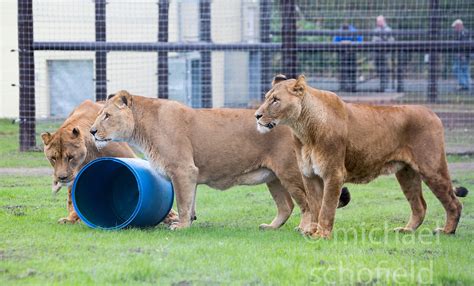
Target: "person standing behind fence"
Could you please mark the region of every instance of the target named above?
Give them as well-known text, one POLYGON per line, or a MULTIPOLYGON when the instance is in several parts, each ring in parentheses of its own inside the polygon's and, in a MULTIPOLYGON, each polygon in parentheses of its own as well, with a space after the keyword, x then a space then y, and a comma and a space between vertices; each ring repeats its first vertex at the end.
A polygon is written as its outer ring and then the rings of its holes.
MULTIPOLYGON (((456 89, 466 91, 470 89, 470 55, 468 51, 466 52, 459 52, 454 54, 453 65, 453 71, 457 79, 459 87, 456 89)), ((464 27, 463 23, 461 19, 457 19, 451 24, 454 30, 455 40, 462 41, 469 41, 469 35, 468 31, 464 27)))
MULTIPOLYGON (((340 51, 338 54, 339 61, 340 87, 340 91, 355 92, 356 90, 357 62, 356 51, 340 51)), ((360 36, 343 34, 340 36, 335 36, 332 42, 339 43, 362 42, 364 37, 360 36)), ((354 32, 358 30, 354 27, 346 22, 341 26, 340 31, 349 31, 354 32)))
MULTIPOLYGON (((379 77, 380 81, 380 91, 384 93, 387 89, 389 68, 388 65, 388 59, 390 54, 382 49, 375 52, 375 62, 377 73, 379 77)), ((381 15, 376 18, 376 27, 373 32, 381 33, 372 37, 372 42, 394 42, 394 37, 389 34, 392 30, 387 24, 384 16, 381 15)))

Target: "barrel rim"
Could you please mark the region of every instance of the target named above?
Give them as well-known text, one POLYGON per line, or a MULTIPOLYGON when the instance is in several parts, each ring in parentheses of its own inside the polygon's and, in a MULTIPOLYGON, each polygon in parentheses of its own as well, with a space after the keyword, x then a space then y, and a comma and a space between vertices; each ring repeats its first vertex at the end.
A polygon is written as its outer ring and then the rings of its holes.
POLYGON ((142 193, 143 187, 141 182, 137 179, 138 175, 135 170, 128 165, 122 158, 108 157, 102 157, 94 160, 82 167, 80 171, 75 178, 72 190, 72 199, 74 208, 78 215, 81 220, 87 225, 92 228, 97 228, 105 230, 115 230, 120 229, 129 224, 137 215, 142 204, 142 193), (138 202, 133 212, 128 219, 124 222, 118 225, 111 227, 104 227, 91 223, 81 212, 77 206, 76 202, 75 193, 76 187, 80 177, 90 166, 101 161, 112 161, 120 164, 126 167, 131 171, 135 178, 137 183, 139 197, 138 202))

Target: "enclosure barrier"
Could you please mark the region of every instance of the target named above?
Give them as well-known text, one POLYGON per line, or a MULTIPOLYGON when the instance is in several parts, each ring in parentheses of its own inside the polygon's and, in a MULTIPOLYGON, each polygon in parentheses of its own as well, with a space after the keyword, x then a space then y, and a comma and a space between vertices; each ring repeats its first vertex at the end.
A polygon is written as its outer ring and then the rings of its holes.
MULTIPOLYGON (((95 88, 97 100, 105 100, 107 91, 107 53, 112 51, 147 52, 156 52, 158 56, 157 67, 157 96, 163 98, 168 98, 168 52, 196 51, 200 53, 201 107, 212 107, 212 80, 211 51, 235 51, 254 52, 260 54, 260 92, 261 96, 269 89, 272 75, 271 58, 272 53, 280 52, 284 55, 280 72, 292 77, 300 73, 298 66, 298 52, 310 52, 315 54, 325 52, 395 52, 399 58, 408 53, 426 53, 430 54, 427 94, 429 102, 436 102, 438 95, 439 53, 474 52, 474 41, 457 41, 448 38, 449 31, 441 29, 440 22, 443 12, 440 8, 439 0, 429 0, 429 8, 427 15, 429 22, 428 29, 395 30, 388 32, 377 32, 365 30, 352 31, 330 30, 298 30, 298 13, 302 12, 296 10, 296 0, 259 0, 259 43, 214 43, 211 36, 211 0, 199 0, 199 41, 191 43, 169 42, 168 36, 169 0, 157 0, 159 16, 157 42, 107 42, 106 12, 107 0, 95 0, 95 42, 62 42, 34 41, 33 24, 33 0, 18 0, 18 14, 20 89, 20 150, 24 151, 36 148, 35 133, 35 70, 34 63, 35 51, 95 51, 95 88), (302 42, 297 39, 308 36, 339 36, 337 35, 356 36, 378 36, 383 35, 390 36, 411 37, 416 36, 423 40, 384 42, 351 42, 346 44, 327 42, 302 42), (277 31, 271 29, 272 9, 274 2, 278 2, 281 21, 281 30, 277 31), (280 37, 282 42, 275 42, 274 37, 280 37)), ((397 91, 403 91, 403 71, 399 59, 396 71, 398 82, 397 91)))

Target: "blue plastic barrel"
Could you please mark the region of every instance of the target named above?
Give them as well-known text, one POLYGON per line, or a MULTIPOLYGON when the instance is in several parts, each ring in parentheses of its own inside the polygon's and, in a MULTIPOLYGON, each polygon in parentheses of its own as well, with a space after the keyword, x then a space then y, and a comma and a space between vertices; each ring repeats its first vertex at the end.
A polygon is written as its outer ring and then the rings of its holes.
POLYGON ((133 158, 111 158, 105 157, 94 160, 82 168, 76 177, 72 192, 72 199, 75 210, 82 221, 90 227, 112 230, 127 227, 148 227, 156 225, 164 219, 172 208, 174 194, 171 182, 165 178, 157 174, 145 160, 133 158))

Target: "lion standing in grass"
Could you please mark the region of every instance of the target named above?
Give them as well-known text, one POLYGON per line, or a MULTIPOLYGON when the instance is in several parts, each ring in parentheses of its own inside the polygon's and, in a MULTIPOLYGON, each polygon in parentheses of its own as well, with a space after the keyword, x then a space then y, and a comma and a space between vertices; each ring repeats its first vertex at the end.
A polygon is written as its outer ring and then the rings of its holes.
MULTIPOLYGON (((196 188, 198 184, 204 184, 217 189, 224 190, 236 185, 253 185, 266 183, 277 206, 277 215, 270 224, 263 224, 259 227, 266 229, 277 229, 286 222, 293 210, 293 198, 303 212, 299 228, 304 229, 308 226, 311 220, 308 204, 305 188, 297 163, 290 129, 283 126, 271 134, 262 135, 250 127, 255 125, 252 116, 254 110, 242 109, 193 109, 171 100, 156 99, 133 95, 125 91, 121 91, 109 97, 90 130, 95 139, 96 145, 101 148, 117 141, 125 141, 143 150, 155 170, 169 178, 172 182, 175 192, 179 216, 179 221, 170 228, 176 229, 189 227, 195 217, 195 206, 196 188)), ((341 206, 346 205, 350 199, 348 191, 344 190, 345 196, 341 197, 341 206)))
MULTIPOLYGON (((103 104, 86 100, 75 109, 57 131, 51 134, 47 132, 40 135, 44 144, 44 153, 54 169, 53 178, 53 193, 57 193, 63 185, 68 187, 68 198, 67 202, 68 216, 63 218, 59 219, 58 223, 76 223, 79 219, 73 207, 71 196, 72 185, 76 176, 81 168, 91 161, 99 157, 116 157, 131 158, 136 156, 131 148, 125 143, 113 143, 101 149, 97 148, 89 132, 90 127, 94 121, 103 104)), ((165 222, 170 223, 178 218, 172 209, 165 222)))
POLYGON ((422 180, 428 186, 442 204, 446 212, 446 225, 435 231, 450 234, 455 233, 461 214, 462 205, 455 195, 448 170, 444 144, 444 130, 440 119, 428 108, 416 105, 384 106, 376 106, 344 103, 335 93, 314 89, 307 85, 303 75, 296 80, 279 75, 274 79, 272 89, 266 94, 265 101, 255 113, 258 129, 264 133, 280 124, 289 126, 293 130, 297 143, 297 154, 300 168, 307 182, 322 199, 322 204, 310 206, 313 216, 313 225, 310 234, 314 237, 330 238, 341 186, 346 182, 355 183, 367 183, 380 175, 394 173, 411 207, 412 212, 410 220, 405 227, 396 228, 397 231, 410 232, 416 230, 424 220, 427 206, 422 193, 422 180))

